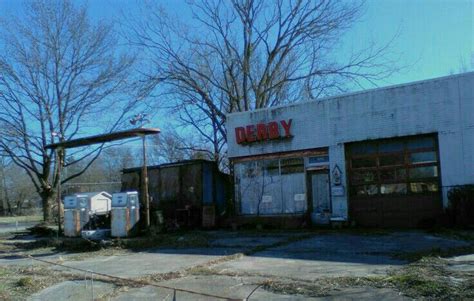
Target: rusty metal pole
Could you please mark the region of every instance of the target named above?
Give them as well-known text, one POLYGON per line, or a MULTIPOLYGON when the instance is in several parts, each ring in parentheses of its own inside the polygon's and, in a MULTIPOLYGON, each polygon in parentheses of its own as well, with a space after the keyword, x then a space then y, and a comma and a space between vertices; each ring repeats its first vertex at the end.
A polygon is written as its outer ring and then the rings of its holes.
POLYGON ((147 170, 146 149, 146 136, 144 135, 143 134, 142 139, 143 147, 142 145, 143 155, 143 162, 141 176, 141 185, 142 191, 141 191, 143 198, 145 207, 146 219, 146 229, 148 230, 150 226, 150 215, 148 187, 148 177, 147 170))

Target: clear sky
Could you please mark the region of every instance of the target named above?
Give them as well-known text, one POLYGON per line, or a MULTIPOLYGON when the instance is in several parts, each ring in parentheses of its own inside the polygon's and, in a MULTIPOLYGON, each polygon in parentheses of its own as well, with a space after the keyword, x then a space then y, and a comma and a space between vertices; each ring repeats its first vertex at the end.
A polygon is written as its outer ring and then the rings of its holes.
MULTIPOLYGON (((365 13, 361 19, 348 31, 344 39, 346 45, 360 48, 372 40, 382 44, 390 40, 398 33, 391 50, 395 56, 400 58, 399 62, 400 66, 407 66, 403 72, 394 75, 384 81, 377 82, 378 86, 385 86, 404 83, 443 76, 460 72, 462 64, 468 70, 474 70, 474 0, 366 0, 365 13)), ((94 19, 120 19, 122 12, 138 14, 137 5, 140 0, 75 0, 80 3, 88 2, 91 15, 94 19)), ((21 14, 21 0, 0 0, 0 17, 6 17, 10 14, 21 14)), ((157 0, 166 8, 184 17, 189 16, 189 11, 186 6, 185 0, 157 0)), ((167 118, 158 118, 153 121, 153 126, 166 127, 167 118)))
MULTIPOLYGON (((383 86, 408 82, 458 73, 462 65, 472 71, 474 65, 474 22, 474 0, 367 0, 363 18, 348 32, 344 39, 347 46, 362 47, 371 40, 381 43, 386 42, 398 33, 391 50, 395 56, 400 57, 399 65, 408 67, 402 72, 394 75, 378 85, 383 86)), ((137 0, 88 0, 91 14, 96 19, 119 18, 121 11, 130 12, 136 12, 137 0)), ((0 17, 20 11, 21 0, 0 0, 0 17)), ((184 0, 159 1, 167 8, 184 15, 188 14, 184 0)))

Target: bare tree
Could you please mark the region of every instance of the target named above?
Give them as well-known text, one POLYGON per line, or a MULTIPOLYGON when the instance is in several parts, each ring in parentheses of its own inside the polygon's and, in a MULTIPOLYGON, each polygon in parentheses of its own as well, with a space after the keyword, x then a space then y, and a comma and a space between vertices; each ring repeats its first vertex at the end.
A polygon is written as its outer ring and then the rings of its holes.
POLYGON ((395 71, 395 64, 387 56, 390 43, 381 46, 371 43, 364 49, 351 51, 345 59, 334 54, 345 31, 361 16, 362 3, 354 1, 316 0, 271 1, 257 0, 199 0, 189 2, 192 13, 192 20, 188 25, 178 16, 170 16, 163 9, 149 3, 141 13, 146 16, 131 19, 127 25, 128 37, 131 43, 147 51, 145 58, 151 59, 149 74, 149 87, 159 84, 159 91, 169 99, 177 99, 174 103, 166 103, 179 117, 181 121, 191 127, 211 144, 215 160, 220 161, 225 150, 227 135, 224 125, 227 113, 253 110, 303 100, 315 99, 339 91, 346 91, 348 83, 359 85, 374 84, 376 80, 383 79, 395 71))
POLYGON ((171 128, 167 128, 162 134, 150 137, 149 149, 153 152, 149 154, 150 159, 157 163, 167 163, 199 158, 204 159, 213 159, 213 151, 206 148, 206 144, 199 136, 182 134, 171 128))
MULTIPOLYGON (((119 53, 119 41, 114 33, 112 24, 101 23, 93 24, 90 20, 85 6, 77 7, 70 1, 26 1, 22 16, 12 16, 7 20, 2 20, 0 30, 0 150, 8 155, 14 163, 26 171, 42 201, 45 221, 52 221, 52 207, 56 186, 61 179, 58 175, 58 167, 65 157, 64 151, 55 152, 44 148, 48 144, 69 140, 79 135, 90 133, 111 131, 117 128, 137 104, 136 100, 130 101, 132 72, 134 60, 132 56, 119 53)), ((98 155, 102 146, 93 148, 82 149, 76 152, 67 154, 77 160, 65 162, 67 166, 79 162, 87 162, 82 169, 61 180, 65 182, 83 173, 98 155)))
POLYGON ((14 164, 6 157, 0 156, 0 185, 1 189, 0 194, 0 202, 6 214, 11 215, 21 215, 23 207, 29 202, 29 205, 33 205, 36 195, 33 184, 29 181, 28 176, 24 170, 14 164))
MULTIPOLYGON (((140 165, 140 161, 136 159, 138 154, 134 155, 131 149, 126 147, 111 147, 103 150, 100 155, 87 169, 84 173, 68 182, 64 186, 64 193, 69 194, 83 192, 101 191, 116 192, 120 190, 121 184, 121 173, 124 168, 130 168, 140 165)), ((75 174, 84 169, 87 162, 81 162, 63 170, 65 174, 75 174)), ((77 159, 71 158, 67 158, 66 161, 74 161, 77 159)))
POLYGON ((2 209, 3 213, 10 215, 14 214, 13 213, 9 195, 9 191, 7 183, 7 176, 8 170, 7 170, 10 164, 10 162, 8 162, 6 157, 2 156, 0 156, 0 184, 1 188, 0 193, 1 197, 0 202, 2 209))

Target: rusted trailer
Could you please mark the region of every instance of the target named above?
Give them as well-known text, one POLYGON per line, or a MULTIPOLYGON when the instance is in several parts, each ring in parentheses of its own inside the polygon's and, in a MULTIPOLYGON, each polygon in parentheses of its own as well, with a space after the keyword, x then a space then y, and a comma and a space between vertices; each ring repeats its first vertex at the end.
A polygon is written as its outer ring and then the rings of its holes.
MULTIPOLYGON (((230 188, 231 182, 229 175, 220 172, 215 162, 206 160, 198 159, 158 165, 148 167, 149 189, 152 211, 161 212, 167 225, 171 227, 211 227, 225 214, 227 201, 231 196, 230 188)), ((122 170, 122 191, 140 190, 140 182, 141 168, 131 168, 122 170)), ((151 214, 155 219, 157 215, 151 214)))

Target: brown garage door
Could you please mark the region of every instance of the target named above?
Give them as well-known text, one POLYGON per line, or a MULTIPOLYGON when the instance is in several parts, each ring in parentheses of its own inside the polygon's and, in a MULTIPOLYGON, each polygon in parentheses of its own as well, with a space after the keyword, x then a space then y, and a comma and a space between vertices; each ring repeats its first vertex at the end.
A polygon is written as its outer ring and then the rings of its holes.
POLYGON ((351 220, 355 221, 357 225, 372 227, 418 227, 429 224, 437 218, 442 213, 442 203, 438 197, 428 196, 406 196, 404 197, 361 198, 350 200, 350 214, 351 220))
POLYGON ((436 135, 432 134, 389 139, 374 140, 347 144, 346 149, 347 170, 349 186, 349 209, 350 218, 360 225, 367 226, 400 227, 417 227, 439 216, 442 210, 442 203, 440 195, 440 176, 438 149, 436 135))

